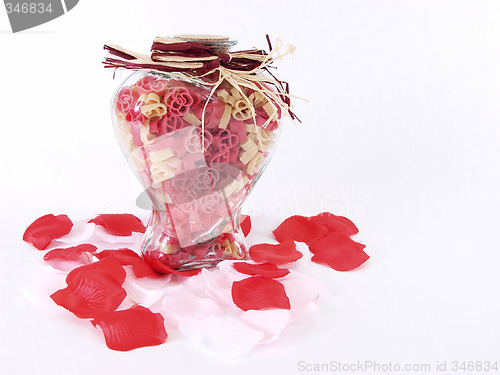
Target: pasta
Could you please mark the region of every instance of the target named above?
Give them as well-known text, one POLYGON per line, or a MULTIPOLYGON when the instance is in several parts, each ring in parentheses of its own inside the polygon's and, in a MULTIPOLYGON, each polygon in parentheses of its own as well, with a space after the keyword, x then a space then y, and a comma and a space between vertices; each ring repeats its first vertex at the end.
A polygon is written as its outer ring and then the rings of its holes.
POLYGON ((182 118, 187 122, 192 125, 196 126, 200 126, 202 124, 201 120, 196 117, 193 113, 194 112, 187 112, 182 118))
POLYGON ((181 166, 182 162, 179 158, 175 157, 175 151, 170 147, 163 149, 149 152, 149 156, 148 158, 151 163, 150 169, 152 182, 152 186, 156 188, 160 187, 162 182, 175 176, 176 172, 181 166))
POLYGON ((256 173, 263 163, 265 159, 264 154, 261 152, 257 152, 248 163, 247 166, 247 171, 246 171, 248 175, 252 175, 256 173))
POLYGON ((240 161, 244 164, 248 164, 253 157, 258 153, 258 147, 252 139, 248 138, 246 141, 241 144, 242 151, 240 153, 240 161))
POLYGON ((161 102, 160 96, 155 93, 150 93, 148 94, 143 94, 140 96, 138 101, 144 103, 140 108, 142 114, 149 119, 159 119, 164 116, 167 112, 167 106, 161 102))
POLYGON ((248 134, 248 138, 252 140, 257 146, 259 151, 264 152, 270 149, 274 143, 274 140, 276 136, 274 132, 258 127, 256 132, 248 134))

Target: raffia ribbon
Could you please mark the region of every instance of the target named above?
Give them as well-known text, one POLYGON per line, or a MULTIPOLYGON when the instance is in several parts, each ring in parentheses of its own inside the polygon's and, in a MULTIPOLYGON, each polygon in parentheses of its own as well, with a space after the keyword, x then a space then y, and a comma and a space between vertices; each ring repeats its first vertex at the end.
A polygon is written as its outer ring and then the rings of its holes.
MULTIPOLYGON (((266 112, 278 113, 278 107, 292 119, 301 121, 291 112, 289 87, 287 83, 276 78, 269 70, 274 61, 294 52, 295 47, 289 44, 284 52, 281 52, 282 42, 278 39, 273 49, 268 34, 266 36, 270 51, 269 54, 263 50, 254 49, 234 52, 220 52, 201 43, 170 38, 156 37, 153 43, 150 56, 136 53, 114 45, 105 45, 104 48, 108 53, 103 62, 106 68, 141 70, 150 70, 170 75, 189 82, 211 86, 210 95, 204 106, 202 122, 204 128, 204 114, 209 101, 219 86, 226 80, 239 94, 247 104, 254 122, 256 114, 254 105, 257 95, 259 101, 266 101, 266 112), (245 95, 244 88, 250 88, 255 94, 250 98, 245 95), (260 74, 267 71, 268 75, 260 74)), ((277 116, 271 116, 263 126, 264 128, 277 116)))

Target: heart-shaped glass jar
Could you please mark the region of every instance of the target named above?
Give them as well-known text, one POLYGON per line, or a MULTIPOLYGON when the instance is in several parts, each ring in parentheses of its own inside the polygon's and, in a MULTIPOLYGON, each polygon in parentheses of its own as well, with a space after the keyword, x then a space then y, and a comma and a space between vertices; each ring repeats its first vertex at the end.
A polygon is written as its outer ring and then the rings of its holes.
POLYGON ((235 86, 226 81, 214 86, 212 76, 199 77, 195 80, 181 74, 172 75, 143 70, 131 74, 118 89, 112 101, 112 116, 115 130, 119 143, 130 165, 145 188, 153 204, 153 209, 142 246, 143 257, 159 272, 169 269, 185 270, 213 266, 223 259, 243 259, 247 252, 240 226, 240 213, 242 204, 263 171, 270 158, 280 131, 280 110, 261 92, 247 87, 235 86))

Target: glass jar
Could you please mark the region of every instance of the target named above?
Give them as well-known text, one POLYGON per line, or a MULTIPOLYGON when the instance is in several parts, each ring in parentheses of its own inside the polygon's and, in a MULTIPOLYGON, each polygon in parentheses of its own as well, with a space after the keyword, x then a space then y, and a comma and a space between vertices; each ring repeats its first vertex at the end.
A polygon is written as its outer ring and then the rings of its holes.
MULTIPOLYGON (((213 266, 223 259, 244 259, 247 251, 240 225, 241 206, 261 174, 270 158, 280 131, 280 111, 262 91, 234 85, 225 80, 216 84, 215 73, 196 77, 182 73, 168 74, 145 70, 139 70, 128 77, 118 89, 112 100, 112 116, 116 135, 127 160, 146 190, 153 204, 151 216, 142 244, 143 256, 159 273, 169 269, 186 270, 213 266)), ((219 53, 225 53, 236 41, 211 39, 200 41, 219 53)))

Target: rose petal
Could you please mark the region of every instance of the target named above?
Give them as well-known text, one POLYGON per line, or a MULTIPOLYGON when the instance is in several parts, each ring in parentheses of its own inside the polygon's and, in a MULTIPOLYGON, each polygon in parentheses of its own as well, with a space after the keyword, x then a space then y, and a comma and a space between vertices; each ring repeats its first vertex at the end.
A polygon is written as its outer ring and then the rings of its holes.
POLYGON ((259 310, 275 308, 290 309, 290 302, 287 296, 284 288, 282 284, 276 280, 258 276, 254 276, 233 283, 232 290, 232 295, 234 303, 241 309, 245 311, 250 310, 259 310))
POLYGON ((181 285, 169 288, 165 294, 161 301, 161 307, 157 309, 165 318, 167 327, 178 328, 179 324, 194 320, 198 321, 211 316, 221 316, 225 314, 222 308, 217 302, 212 299, 198 296, 190 290, 185 285, 181 284, 181 285))
POLYGON ((142 347, 159 345, 164 343, 168 336, 164 326, 164 320, 162 315, 158 313, 153 313, 149 309, 142 306, 135 306, 126 310, 116 311, 111 311, 91 321, 94 326, 98 325, 101 329, 104 335, 108 348, 119 351, 127 351, 142 347))
POLYGON ((120 264, 115 258, 111 257, 106 257, 105 259, 86 265, 77 268, 72 271, 66 276, 66 281, 69 285, 77 275, 81 274, 97 272, 105 275, 119 285, 123 285, 122 284, 126 276, 126 272, 120 264))
POLYGON ((168 274, 176 274, 176 275, 188 277, 196 275, 200 273, 201 269, 187 270, 182 271, 176 270, 171 268, 165 264, 160 260, 146 254, 144 254, 144 261, 149 264, 150 267, 155 271, 159 273, 168 274))
POLYGON ((73 247, 63 248, 59 248, 51 250, 44 255, 44 260, 49 261, 55 259, 59 259, 71 261, 76 261, 80 260, 85 253, 90 254, 94 254, 97 249, 97 247, 93 245, 89 244, 82 244, 73 247))
POLYGON ((284 269, 280 268, 276 265, 271 263, 252 264, 245 262, 236 262, 232 265, 235 270, 241 273, 249 275, 254 275, 271 278, 278 278, 283 277, 290 273, 289 269, 284 269))
POLYGON ((203 284, 203 289, 205 294, 210 298, 225 306, 230 308, 234 307, 234 311, 240 311, 235 308, 231 292, 233 284, 233 282, 243 279, 245 276, 236 272, 232 267, 228 266, 228 262, 222 262, 214 269, 203 269, 198 277, 203 284), (221 264, 225 264, 224 269, 219 268, 221 264))
POLYGON ((347 235, 340 233, 330 232, 327 235, 320 239, 315 241, 309 245, 311 251, 314 255, 312 261, 325 264, 338 271, 348 271, 358 267, 370 258, 363 250, 366 246, 354 241, 347 235))
POLYGON ((118 236, 130 236, 133 232, 137 232, 144 233, 146 228, 142 223, 140 219, 135 216, 131 214, 102 214, 91 220, 90 219, 89 223, 93 223, 104 227, 111 233, 118 236))
POLYGON ((133 305, 138 304, 150 308, 162 298, 165 292, 170 286, 171 275, 157 275, 156 277, 138 278, 134 275, 132 269, 126 269, 127 276, 122 286, 126 290, 128 299, 133 301, 133 305))
POLYGON ((78 272, 71 280, 66 288, 57 291, 50 296, 56 304, 61 306, 70 311, 78 317, 83 319, 90 318, 94 318, 106 312, 113 311, 119 306, 126 296, 126 292, 109 274, 102 272, 94 268, 84 272, 78 272))
POLYGON ((293 240, 299 242, 309 243, 325 235, 329 230, 323 226, 316 223, 303 216, 296 215, 288 218, 281 223, 273 232, 274 235, 279 242, 283 242, 287 240, 293 240))
POLYGON ((152 277, 158 276, 158 274, 151 268, 149 264, 142 259, 137 253, 127 248, 115 250, 104 250, 94 255, 99 259, 103 259, 108 256, 114 256, 122 266, 126 265, 130 265, 134 273, 137 278, 152 277))
POLYGON ((252 260, 256 262, 267 262, 279 265, 285 264, 296 261, 302 257, 302 253, 297 250, 295 242, 291 240, 288 240, 276 245, 268 244, 264 243, 251 246, 249 250, 249 254, 252 260))
POLYGON ((263 337, 263 333, 250 327, 239 319, 228 316, 217 317, 213 316, 199 321, 195 320, 180 324, 180 329, 183 334, 187 336, 203 349, 215 354, 227 357, 237 357, 245 354, 251 350, 263 337))
POLYGON ((282 280, 280 280, 284 287, 287 295, 289 299, 292 310, 292 314, 296 310, 304 307, 310 302, 321 302, 329 297, 329 293, 325 286, 318 280, 310 277, 298 272, 293 272, 282 280))
POLYGON ((348 235, 353 235, 358 233, 359 231, 355 224, 350 220, 346 217, 334 215, 328 212, 324 212, 310 218, 311 221, 317 224, 321 225, 325 227, 330 231, 341 233, 348 235))
POLYGON ((247 237, 250 232, 251 228, 251 219, 249 215, 242 215, 241 218, 240 222, 240 226, 245 237, 247 237))
POLYGON ((250 310, 245 312, 240 315, 240 319, 246 323, 251 327, 263 332, 264 336, 260 343, 268 343, 277 339, 279 335, 290 321, 291 311, 280 309, 275 309, 266 311, 250 310))
POLYGON ((73 225, 72 221, 65 215, 54 216, 53 214, 48 214, 37 219, 32 223, 29 226, 26 230, 23 236, 24 241, 32 244, 36 248, 40 250, 45 250, 53 240, 61 237, 69 233, 73 225))

